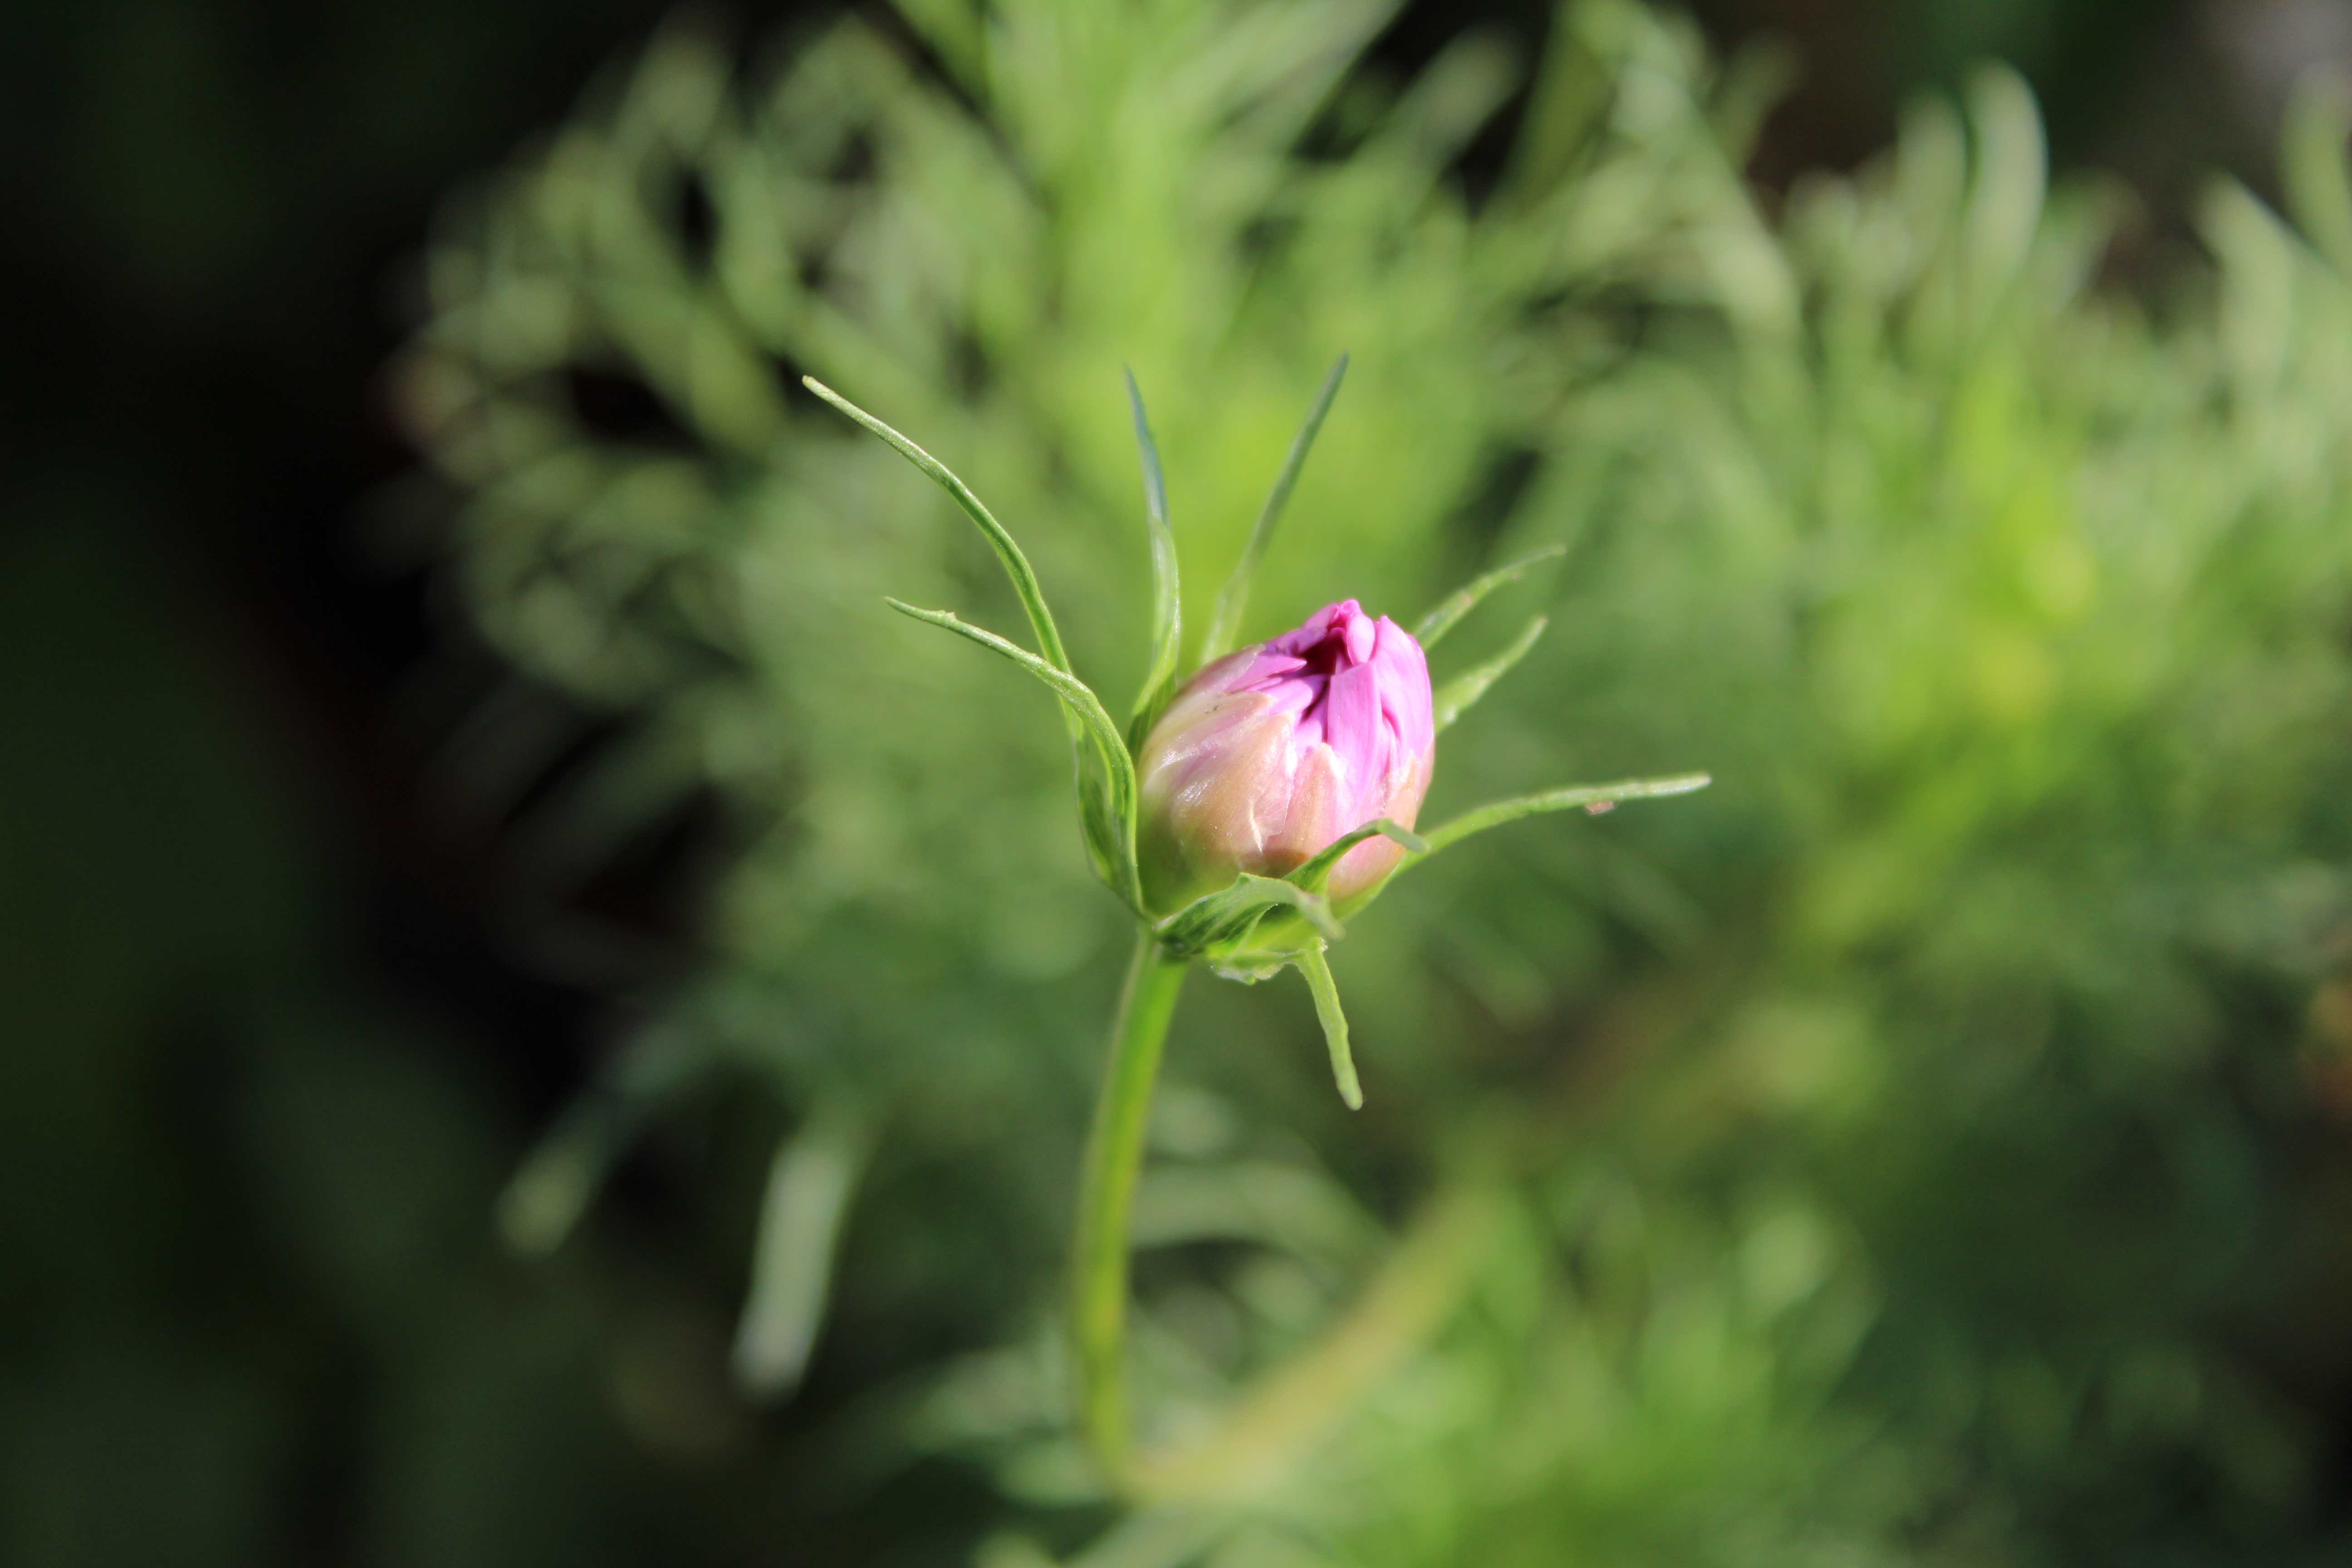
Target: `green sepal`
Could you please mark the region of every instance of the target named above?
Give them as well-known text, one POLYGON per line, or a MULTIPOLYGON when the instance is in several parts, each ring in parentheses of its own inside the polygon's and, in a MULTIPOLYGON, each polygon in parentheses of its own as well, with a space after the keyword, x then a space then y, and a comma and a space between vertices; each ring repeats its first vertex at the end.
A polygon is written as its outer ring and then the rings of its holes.
POLYGON ((1307 981, 1325 1037, 1337 1089, 1344 1104, 1351 1110, 1361 1109, 1363 1100, 1360 1080, 1353 1063, 1349 1027, 1322 947, 1318 944, 1304 949, 1291 961, 1307 981))
POLYGON ((1531 618, 1513 642, 1499 654, 1453 679, 1438 689, 1433 698, 1433 725, 1441 733, 1479 700, 1503 676, 1522 660, 1548 627, 1549 616, 1538 615, 1531 618))
POLYGON ((1165 481, 1158 450, 1132 370, 1125 373, 1142 468, 1152 570, 1152 625, 1150 662, 1129 721, 1128 737, 1130 752, 1138 752, 1175 688, 1181 654, 1181 587, 1176 543, 1169 520, 1165 481))
POLYGON ((1307 454, 1332 404, 1349 365, 1349 356, 1343 353, 1328 374, 1297 437, 1232 574, 1215 601, 1201 650, 1200 664, 1206 665, 1232 650, 1235 641, 1257 567, 1299 475, 1307 454))
POLYGON ((960 635, 1017 664, 1059 695, 1081 739, 1081 814, 1098 876, 1139 914, 1144 911, 1136 857, 1137 787, 1132 763, 1120 733, 1094 692, 1081 679, 992 633, 967 623, 950 612, 923 609, 887 596, 884 601, 899 613, 960 635))
POLYGON ((1260 922, 1269 911, 1279 909, 1293 911, 1316 936, 1337 941, 1344 932, 1322 896, 1294 882, 1244 872, 1225 889, 1203 896, 1157 923, 1153 934, 1172 952, 1223 962, 1257 949, 1260 922))
POLYGON ((1341 836, 1319 854, 1280 879, 1244 872, 1223 889, 1202 897, 1157 924, 1154 934, 1173 951, 1204 958, 1223 977, 1249 982, 1266 978, 1297 960, 1297 954, 1342 939, 1345 931, 1324 893, 1334 867, 1351 848, 1375 836, 1387 837, 1416 855, 1429 851, 1427 841, 1391 819, 1382 818, 1341 836))
POLYGON ((1493 591, 1517 580, 1531 568, 1567 553, 1566 544, 1554 544, 1478 576, 1431 608, 1412 628, 1412 635, 1425 651, 1444 637, 1456 624, 1493 591))

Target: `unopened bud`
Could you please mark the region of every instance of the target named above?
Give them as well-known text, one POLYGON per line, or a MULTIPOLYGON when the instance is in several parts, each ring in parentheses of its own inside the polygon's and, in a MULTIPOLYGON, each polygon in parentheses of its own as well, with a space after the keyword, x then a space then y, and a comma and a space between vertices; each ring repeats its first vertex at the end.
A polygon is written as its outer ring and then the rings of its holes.
MULTIPOLYGON (((1295 631, 1211 663, 1184 686, 1150 732, 1139 757, 1143 886, 1149 903, 1163 912, 1228 884, 1238 871, 1283 876, 1355 827, 1386 817, 1411 828, 1432 778, 1434 742, 1432 692, 1424 655, 1417 641, 1389 617, 1370 617, 1350 598, 1323 608, 1295 631)), ((1327 885, 1330 900, 1342 907, 1383 881, 1405 851, 1387 837, 1372 837, 1342 857, 1327 885)))

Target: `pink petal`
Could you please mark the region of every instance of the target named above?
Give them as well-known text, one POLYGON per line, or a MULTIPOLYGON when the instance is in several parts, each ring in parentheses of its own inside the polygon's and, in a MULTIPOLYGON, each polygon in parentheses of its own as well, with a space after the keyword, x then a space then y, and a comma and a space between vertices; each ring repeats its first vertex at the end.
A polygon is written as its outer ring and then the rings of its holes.
POLYGON ((1323 708, 1323 740, 1337 755, 1351 812, 1379 791, 1387 760, 1381 720, 1381 693, 1374 667, 1358 664, 1331 677, 1323 708))

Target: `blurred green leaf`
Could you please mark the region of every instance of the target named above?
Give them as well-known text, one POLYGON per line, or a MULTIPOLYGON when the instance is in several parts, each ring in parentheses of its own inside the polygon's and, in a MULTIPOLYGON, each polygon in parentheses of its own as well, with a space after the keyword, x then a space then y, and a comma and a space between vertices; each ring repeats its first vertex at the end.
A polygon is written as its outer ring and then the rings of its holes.
POLYGON ((799 1384, 824 1320, 839 1235, 870 1147, 871 1131, 863 1113, 838 1098, 816 1108, 804 1125, 779 1143, 771 1169, 751 1258, 751 1284, 739 1321, 732 1351, 732 1367, 739 1383, 754 1395, 771 1398, 791 1393, 799 1384))

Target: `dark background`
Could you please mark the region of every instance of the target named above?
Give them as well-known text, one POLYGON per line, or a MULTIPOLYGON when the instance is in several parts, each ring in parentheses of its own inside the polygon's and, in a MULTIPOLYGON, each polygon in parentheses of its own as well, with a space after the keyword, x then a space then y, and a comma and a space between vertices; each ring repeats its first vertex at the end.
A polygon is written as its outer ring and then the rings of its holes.
MULTIPOLYGON (((501 855, 501 812, 447 775, 451 729, 510 680, 464 625, 399 497, 414 468, 385 409, 381 367, 405 331, 404 274, 445 193, 561 119, 581 87, 672 8, 648 0, 428 0, 402 5, 106 0, 22 9, 5 51, 5 408, 0 437, 0 1557, 12 1562, 572 1562, 686 1550, 722 1561, 773 1560, 781 1540, 815 1557, 879 1561, 875 1519, 787 1484, 745 1486, 856 1380, 837 1368, 748 1443, 722 1383, 726 1314, 740 1286, 740 1241, 686 1199, 730 1145, 631 1167, 595 1246, 635 1253, 637 1294, 567 1290, 562 1261, 529 1269, 501 1256, 487 1219, 499 1183, 639 998, 691 961, 698 870, 725 851, 724 826, 703 811, 556 905, 501 855), (435 1100, 449 1141, 385 1194, 363 1181, 372 1108, 435 1100), (618 1317, 657 1364, 590 1386, 564 1350, 618 1317)), ((1801 68, 1753 170, 1768 191, 1808 166, 1848 166, 1888 141, 1904 98, 1990 54, 2022 67, 2042 100, 2058 164, 2116 170, 2146 198, 2126 272, 2160 273, 2196 178, 2222 167, 2263 185, 2284 76, 2352 40, 2347 12, 2326 5, 1713 0, 1696 9, 1719 43, 1783 37, 1801 68)), ((1534 45, 1547 5, 1490 2, 1409 6, 1380 48, 1408 68, 1477 15, 1534 45)), ((923 1529, 958 1541, 985 1500, 977 1480, 918 1470, 890 1549, 921 1561, 923 1529)), ((739 37, 762 40, 831 6, 727 12, 739 37)), ((507 698, 520 721, 595 728, 529 689, 507 698)))

